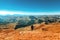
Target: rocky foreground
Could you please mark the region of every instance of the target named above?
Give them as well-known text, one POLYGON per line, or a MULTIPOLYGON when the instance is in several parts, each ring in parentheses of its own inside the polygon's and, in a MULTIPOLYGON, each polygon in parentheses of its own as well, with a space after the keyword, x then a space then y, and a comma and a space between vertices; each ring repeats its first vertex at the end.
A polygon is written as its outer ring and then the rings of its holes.
POLYGON ((41 27, 39 31, 39 29, 31 31, 23 31, 13 30, 9 29, 11 30, 6 29, 0 30, 0 40, 60 40, 60 23, 55 23, 57 24, 52 24, 44 25, 44 27, 41 27), (45 28, 43 31, 42 28, 45 28), (47 28, 47 26, 48 26, 48 27, 47 28), (46 31, 46 29, 47 29, 47 30, 46 31))

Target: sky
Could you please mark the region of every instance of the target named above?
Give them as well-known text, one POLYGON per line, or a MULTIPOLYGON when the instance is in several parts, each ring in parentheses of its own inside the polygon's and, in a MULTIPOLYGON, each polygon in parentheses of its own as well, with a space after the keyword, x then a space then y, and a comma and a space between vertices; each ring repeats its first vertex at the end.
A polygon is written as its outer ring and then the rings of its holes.
POLYGON ((30 15, 60 15, 60 0, 0 0, 0 14, 5 15, 5 14, 9 14, 14 15, 12 14, 17 14, 30 15))

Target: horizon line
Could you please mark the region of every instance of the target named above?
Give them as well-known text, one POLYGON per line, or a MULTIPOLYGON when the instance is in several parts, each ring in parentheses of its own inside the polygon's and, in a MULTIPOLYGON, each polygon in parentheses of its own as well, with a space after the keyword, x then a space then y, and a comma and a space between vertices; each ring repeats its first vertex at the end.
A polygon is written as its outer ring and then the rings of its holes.
POLYGON ((29 12, 17 11, 1 11, 0 9, 0 15, 12 15, 16 14, 23 15, 60 15, 60 12, 29 12))

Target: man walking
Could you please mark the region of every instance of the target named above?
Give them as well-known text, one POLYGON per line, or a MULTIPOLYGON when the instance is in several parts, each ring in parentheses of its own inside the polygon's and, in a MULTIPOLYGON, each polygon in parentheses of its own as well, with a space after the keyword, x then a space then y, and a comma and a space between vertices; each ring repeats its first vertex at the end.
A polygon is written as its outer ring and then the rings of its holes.
POLYGON ((34 30, 34 26, 32 24, 31 29, 32 30, 34 30))

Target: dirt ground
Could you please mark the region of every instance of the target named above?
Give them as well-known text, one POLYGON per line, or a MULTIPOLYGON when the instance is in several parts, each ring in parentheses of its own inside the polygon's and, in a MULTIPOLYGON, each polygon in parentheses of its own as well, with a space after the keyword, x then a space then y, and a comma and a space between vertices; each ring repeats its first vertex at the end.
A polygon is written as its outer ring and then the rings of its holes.
MULTIPOLYGON (((60 23, 51 23, 53 24, 43 25, 41 28, 41 24, 37 29, 38 30, 28 31, 24 31, 12 30, 5 30, 7 29, 0 30, 0 40, 60 40, 60 23), (39 29, 39 27, 40 27, 40 28, 39 29)), ((37 25, 36 24, 36 26, 37 26, 37 25)))

